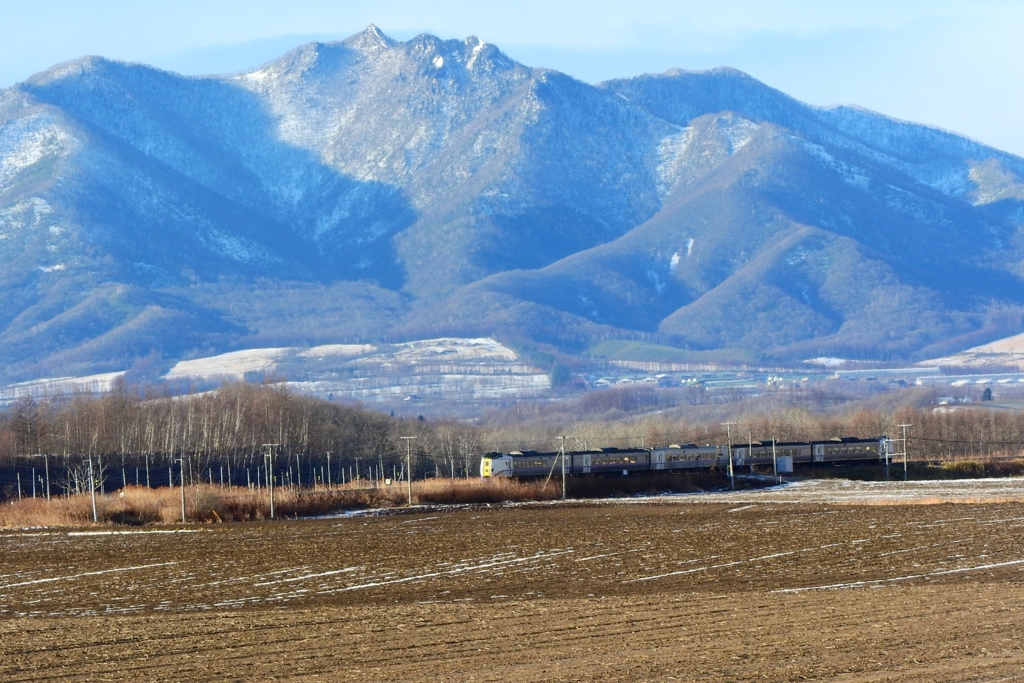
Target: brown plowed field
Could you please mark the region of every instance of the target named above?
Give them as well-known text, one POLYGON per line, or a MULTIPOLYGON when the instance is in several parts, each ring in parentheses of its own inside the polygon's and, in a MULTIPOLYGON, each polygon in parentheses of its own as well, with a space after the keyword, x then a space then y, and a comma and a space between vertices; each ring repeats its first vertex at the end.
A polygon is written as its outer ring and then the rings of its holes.
POLYGON ((169 534, 166 528, 119 533, 57 530, 0 533, 0 681, 76 680, 573 681, 988 681, 1024 679, 1024 504, 842 505, 816 503, 727 504, 671 502, 514 507, 210 527, 169 534))

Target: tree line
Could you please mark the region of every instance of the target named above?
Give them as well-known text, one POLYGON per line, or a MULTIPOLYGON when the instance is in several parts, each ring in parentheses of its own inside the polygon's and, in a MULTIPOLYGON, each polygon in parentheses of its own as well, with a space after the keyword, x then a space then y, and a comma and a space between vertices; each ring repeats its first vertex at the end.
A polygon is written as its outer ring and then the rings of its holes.
MULTIPOLYGON (((310 486, 361 479, 407 476, 407 455, 413 478, 476 476, 481 455, 490 451, 555 450, 564 436, 566 449, 586 450, 604 447, 634 448, 683 443, 725 444, 727 432, 720 421, 687 420, 687 406, 653 414, 609 420, 580 420, 565 412, 553 419, 537 413, 518 419, 508 413, 477 423, 399 418, 380 412, 292 393, 281 384, 235 383, 195 395, 173 395, 141 390, 120 382, 107 395, 80 393, 43 399, 22 398, 0 414, 0 495, 10 496, 11 485, 24 492, 53 468, 53 480, 60 491, 80 491, 89 477, 86 466, 90 460, 104 487, 138 483, 155 486, 200 480, 250 486, 266 484, 268 461, 276 483, 310 486)), ((903 424, 909 425, 907 447, 911 459, 938 460, 1019 456, 1024 450, 1024 413, 973 408, 899 408, 890 411, 862 409, 836 415, 795 408, 756 410, 730 418, 733 443, 763 440, 806 441, 845 436, 901 438, 903 424)))
MULTIPOLYGON (((32 483, 50 466, 59 472, 60 488, 78 491, 88 476, 84 468, 91 461, 95 476, 114 487, 130 483, 161 485, 199 480, 224 481, 236 485, 266 482, 267 455, 271 455, 275 482, 304 486, 405 474, 405 450, 401 436, 413 436, 413 476, 468 476, 479 463, 477 432, 469 426, 395 418, 387 414, 288 392, 283 385, 230 384, 202 394, 178 396, 140 392, 120 382, 106 395, 79 393, 42 400, 21 398, 0 415, 0 469, 16 469, 13 479, 33 468, 32 483)), ((13 478, 8 472, 0 483, 9 487, 13 478)))

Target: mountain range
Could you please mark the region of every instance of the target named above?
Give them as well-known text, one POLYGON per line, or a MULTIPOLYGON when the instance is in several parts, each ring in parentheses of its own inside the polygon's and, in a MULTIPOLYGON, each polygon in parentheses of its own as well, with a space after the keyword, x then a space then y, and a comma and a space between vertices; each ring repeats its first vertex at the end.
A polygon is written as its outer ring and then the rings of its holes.
POLYGON ((514 345, 578 354, 599 353, 604 341, 627 340, 635 347, 676 349, 681 357, 784 362, 824 355, 863 359, 911 360, 953 352, 1024 331, 1024 160, 957 135, 851 107, 810 107, 734 69, 668 72, 589 85, 553 70, 523 66, 475 36, 459 42, 424 35, 399 43, 372 27, 339 43, 310 43, 254 70, 226 76, 190 77, 91 56, 65 63, 0 92, 0 371, 8 382, 56 374, 87 374, 135 367, 144 375, 183 359, 254 347, 411 340, 443 336, 494 336, 514 345))

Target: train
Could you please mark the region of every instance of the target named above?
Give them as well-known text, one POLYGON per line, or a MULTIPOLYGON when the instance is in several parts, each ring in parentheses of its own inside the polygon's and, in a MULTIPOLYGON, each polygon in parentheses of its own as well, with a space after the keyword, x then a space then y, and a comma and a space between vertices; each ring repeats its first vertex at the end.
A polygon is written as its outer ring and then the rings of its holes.
MULTIPOLYGON (((781 461, 790 472, 793 464, 883 462, 892 454, 892 441, 884 436, 871 438, 838 437, 823 441, 801 442, 783 442, 761 441, 750 443, 727 445, 674 444, 669 446, 646 449, 601 448, 593 450, 564 452, 565 473, 573 475, 627 474, 638 472, 728 468, 731 459, 733 468, 759 466, 771 466, 781 461)), ((481 458, 480 471, 481 478, 529 478, 545 476, 562 470, 561 452, 513 451, 509 453, 490 452, 481 458)))

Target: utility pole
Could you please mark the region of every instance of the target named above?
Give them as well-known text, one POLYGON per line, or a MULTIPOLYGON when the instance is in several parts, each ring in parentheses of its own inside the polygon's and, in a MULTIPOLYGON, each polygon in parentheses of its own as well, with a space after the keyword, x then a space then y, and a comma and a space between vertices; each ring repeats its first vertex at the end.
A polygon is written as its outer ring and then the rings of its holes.
POLYGON ((332 487, 331 486, 331 470, 330 461, 331 451, 326 451, 327 467, 327 472, 326 483, 328 488, 332 487))
POLYGON ((748 429, 748 451, 747 453, 750 460, 750 472, 752 476, 754 473, 754 464, 752 450, 752 434, 750 429, 748 429))
POLYGON ((560 446, 561 466, 562 488, 562 499, 566 500, 567 496, 566 485, 566 474, 565 451, 564 447, 566 436, 559 436, 561 444, 560 446))
POLYGON ((46 477, 46 497, 47 501, 51 501, 51 496, 50 477, 48 461, 48 453, 44 453, 45 479, 46 477))
POLYGON ((731 426, 738 424, 730 421, 730 422, 721 423, 727 427, 727 438, 728 442, 727 446, 728 452, 728 471, 730 479, 730 483, 731 489, 735 490, 735 485, 733 465, 733 460, 731 446, 731 426))
POLYGON ((274 451, 280 444, 261 444, 265 451, 265 461, 266 481, 269 495, 270 519, 275 519, 274 502, 274 485, 273 462, 274 451))
POLYGON ((772 442, 773 464, 773 474, 775 478, 777 483, 781 483, 778 473, 777 464, 777 458, 776 449, 777 439, 773 438, 772 442))
POLYGON ((186 523, 185 495, 184 456, 179 458, 180 468, 180 484, 181 482, 180 491, 181 515, 182 523, 186 523))
POLYGON ((408 505, 412 507, 413 500, 411 476, 412 472, 411 467, 411 440, 417 438, 414 436, 404 436, 399 437, 407 442, 407 456, 406 460, 407 480, 407 485, 408 505))
POLYGON ((890 481, 889 470, 889 464, 891 453, 891 449, 892 439, 884 439, 884 461, 885 481, 890 481))
POLYGON ((94 478, 92 458, 90 453, 88 462, 89 466, 89 481, 91 497, 93 518, 94 523, 98 522, 96 499, 95 492, 95 482, 94 478))
POLYGON ((904 481, 907 481, 908 477, 908 466, 907 462, 908 458, 907 453, 907 429, 913 425, 911 424, 901 424, 897 426, 902 428, 903 435, 902 442, 904 473, 904 481))

